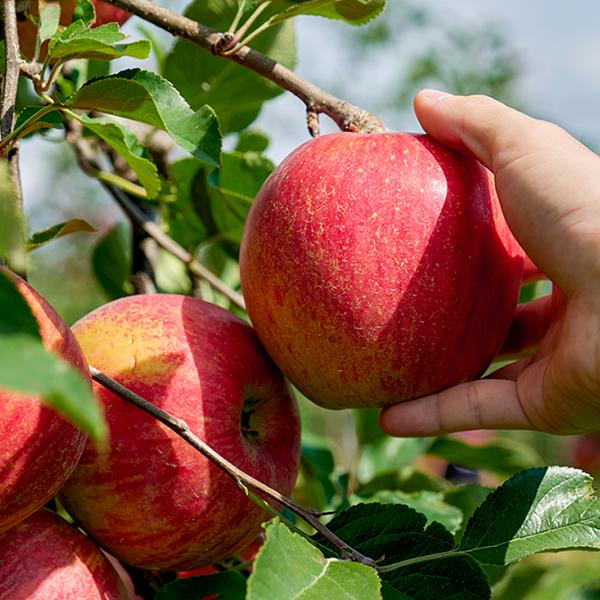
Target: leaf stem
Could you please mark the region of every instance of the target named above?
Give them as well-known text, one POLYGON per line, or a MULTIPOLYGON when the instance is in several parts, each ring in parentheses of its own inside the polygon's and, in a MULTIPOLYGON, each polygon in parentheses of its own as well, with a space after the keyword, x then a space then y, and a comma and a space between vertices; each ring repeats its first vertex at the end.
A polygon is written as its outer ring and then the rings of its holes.
MULTIPOLYGON (((91 377, 98 383, 122 399, 133 404, 165 425, 178 435, 219 468, 234 481, 240 490, 254 500, 256 493, 267 498, 274 504, 284 506, 297 515, 325 537, 338 551, 343 558, 349 559, 376 568, 376 562, 352 548, 319 521, 320 512, 302 506, 238 468, 193 433, 185 421, 174 416, 141 397, 101 371, 90 365, 91 377)), ((259 501, 258 505, 264 507, 259 501)))
POLYGON ((101 182, 119 187, 123 191, 133 196, 145 200, 149 199, 144 187, 136 184, 123 177, 114 172, 100 170, 95 173, 95 175, 101 182))
POLYGON ((266 0, 261 3, 244 23, 242 27, 238 30, 234 32, 238 38, 242 38, 249 30, 253 24, 256 20, 268 6, 270 4, 270 0, 266 0))

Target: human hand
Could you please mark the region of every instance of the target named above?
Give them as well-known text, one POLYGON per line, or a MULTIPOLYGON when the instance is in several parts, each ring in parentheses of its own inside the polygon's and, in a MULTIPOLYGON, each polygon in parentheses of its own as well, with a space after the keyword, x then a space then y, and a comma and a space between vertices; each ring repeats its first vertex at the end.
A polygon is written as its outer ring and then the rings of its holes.
POLYGON ((532 344, 538 347, 536 353, 495 372, 490 378, 461 384, 435 394, 386 408, 381 414, 382 428, 393 436, 428 436, 473 429, 530 429, 565 434, 600 430, 600 158, 556 125, 531 118, 492 99, 482 96, 457 97, 425 89, 415 98, 415 111, 425 131, 444 144, 478 159, 494 173, 497 191, 505 218, 518 241, 530 257, 553 282, 553 295, 519 306, 507 340, 513 351, 532 344))

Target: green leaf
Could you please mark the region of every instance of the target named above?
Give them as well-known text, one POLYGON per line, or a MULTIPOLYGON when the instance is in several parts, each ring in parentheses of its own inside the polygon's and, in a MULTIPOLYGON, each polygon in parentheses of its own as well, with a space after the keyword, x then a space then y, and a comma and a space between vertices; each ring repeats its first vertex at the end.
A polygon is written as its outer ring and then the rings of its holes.
POLYGON ((117 23, 111 23, 91 29, 86 26, 83 21, 77 20, 62 32, 54 35, 51 40, 49 48, 48 61, 52 63, 57 61, 64 62, 71 59, 78 58, 106 60, 111 60, 123 57, 129 57, 139 59, 145 59, 149 57, 151 50, 150 41, 142 40, 126 44, 120 43, 127 37, 120 32, 117 23))
POLYGON ((431 443, 431 439, 423 438, 400 438, 384 437, 366 446, 361 454, 357 467, 357 477, 360 483, 365 484, 377 477, 392 472, 396 472, 403 467, 412 464, 416 458, 425 452, 431 443))
POLYGON ((0 336, 4 336, 12 334, 26 334, 36 339, 41 340, 38 323, 31 311, 26 301, 20 293, 11 279, 7 274, 4 269, 0 269, 0 336))
POLYGON ((419 492, 407 493, 396 490, 382 490, 366 497, 359 495, 350 496, 350 505, 362 503, 401 504, 409 507, 424 515, 427 519, 427 523, 438 522, 453 534, 458 530, 464 518, 461 510, 445 501, 443 493, 424 490, 419 492))
POLYGON ((170 166, 171 181, 176 187, 176 202, 165 202, 162 206, 162 215, 168 234, 179 243, 189 250, 195 249, 209 234, 215 232, 216 228, 209 230, 204 218, 209 210, 209 201, 206 188, 206 180, 205 167, 203 163, 192 157, 174 162, 170 166))
POLYGON ((212 172, 208 179, 210 186, 211 214, 217 229, 228 239, 239 243, 247 216, 256 195, 266 179, 275 167, 272 162, 261 154, 254 152, 241 153, 237 152, 223 154, 221 168, 212 172))
POLYGON ((321 600, 326 599, 353 600, 376 600, 381 598, 379 579, 374 569, 361 564, 325 558, 312 544, 299 535, 292 532, 277 519, 267 525, 266 540, 261 549, 255 562, 254 571, 248 581, 247 600, 270 600, 288 598, 299 600, 321 600))
MULTIPOLYGON (((264 102, 282 93, 282 88, 232 61, 213 56, 188 40, 179 39, 166 59, 164 74, 178 89, 195 110, 207 103, 215 110, 219 118, 223 133, 239 131, 247 127, 258 115, 264 102)), ((289 69, 294 67, 296 54, 294 26, 290 21, 263 33, 251 46, 289 69)), ((186 9, 185 15, 218 31, 226 31, 233 20, 238 7, 236 0, 195 0, 186 9)), ((269 8, 264 14, 274 14, 274 9, 269 8)))
POLYGON ((189 600, 192 598, 195 600, 201 600, 208 597, 212 598, 216 597, 220 600, 244 600, 246 592, 246 579, 239 573, 232 571, 210 575, 183 579, 178 579, 162 587, 154 597, 154 600, 189 600))
POLYGON ((132 290, 130 282, 132 263, 132 257, 130 233, 124 222, 119 222, 109 233, 99 240, 92 253, 92 263, 95 275, 101 285, 110 298, 115 299, 130 294, 132 290))
POLYGON ((12 180, 8 163, 4 160, 0 160, 0 257, 6 258, 10 261, 21 262, 24 248, 24 226, 22 213, 17 195, 12 180))
POLYGON ((213 110, 208 106, 202 106, 195 113, 169 81, 152 72, 136 69, 131 69, 105 77, 94 79, 85 84, 67 101, 67 105, 73 108, 96 110, 142 122, 164 130, 183 148, 200 160, 217 167, 220 161, 221 139, 218 120, 213 110))
POLYGON ((493 490, 490 488, 484 487, 477 484, 468 484, 447 490, 444 494, 444 499, 446 503, 459 509, 464 517, 460 527, 455 533, 455 539, 460 541, 468 521, 476 510, 493 490))
POLYGON ((56 129, 63 129, 63 123, 62 116, 58 109, 52 110, 47 106, 36 105, 26 107, 20 112, 16 120, 15 127, 15 131, 22 127, 24 132, 19 135, 25 137, 38 130, 51 128, 56 129), (26 131, 28 133, 23 136, 26 131))
POLYGON ((39 339, 27 334, 0 335, 0 386, 21 393, 40 396, 46 404, 56 409, 76 425, 87 431, 96 440, 106 440, 106 427, 101 410, 93 395, 91 388, 78 371, 65 361, 47 351, 39 339))
POLYGON ((34 233, 27 242, 27 248, 30 250, 40 247, 53 240, 72 233, 81 232, 97 232, 96 228, 86 221, 78 218, 74 218, 67 221, 45 228, 34 233))
POLYGON ((112 146, 134 171, 150 198, 155 198, 162 187, 156 166, 149 160, 142 156, 143 148, 139 143, 135 135, 119 123, 107 118, 94 118, 83 115, 76 115, 77 119, 90 131, 112 146))
POLYGON ((77 0, 73 14, 72 21, 81 20, 86 26, 90 26, 90 24, 94 21, 96 16, 95 7, 93 3, 89 0, 77 0))
POLYGON ((479 561, 488 564, 507 565, 538 552, 572 549, 591 549, 600 550, 600 501, 595 494, 592 477, 582 471, 565 467, 544 467, 525 471, 514 476, 487 497, 468 523, 460 544, 460 550, 467 552, 479 561))
MULTIPOLYGON (((292 6, 283 11, 272 20, 276 23, 296 16, 305 15, 309 15, 320 16, 335 19, 342 20, 352 25, 364 25, 382 13, 386 5, 386 0, 310 0, 301 2, 293 2, 292 6)), ((291 4, 288 0, 287 4, 291 4)))
POLYGON ((484 469, 500 475, 512 475, 524 469, 542 465, 544 461, 531 446, 514 439, 499 438, 491 444, 480 446, 471 445, 454 438, 440 437, 434 440, 427 452, 444 459, 450 463, 473 469, 484 469))
POLYGON ((60 20, 61 8, 59 4, 41 2, 43 3, 39 3, 39 21, 37 33, 38 39, 42 42, 52 37, 58 29, 60 20))
MULTIPOLYGON (((451 598, 465 600, 486 599, 490 598, 490 589, 485 574, 475 561, 454 551, 454 538, 441 524, 435 522, 426 527, 426 517, 407 506, 394 504, 359 504, 348 509, 336 516, 328 523, 328 527, 354 548, 378 561, 379 568, 394 565, 394 569, 380 573, 382 580, 389 585, 384 587, 384 598, 408 598, 414 600, 431 600, 439 598, 451 598)), ((323 539, 318 537, 319 542, 324 543, 323 539)))
POLYGON ((240 132, 237 144, 236 145, 235 151, 240 153, 251 152, 264 152, 267 148, 269 144, 269 137, 264 132, 257 130, 247 129, 240 132))

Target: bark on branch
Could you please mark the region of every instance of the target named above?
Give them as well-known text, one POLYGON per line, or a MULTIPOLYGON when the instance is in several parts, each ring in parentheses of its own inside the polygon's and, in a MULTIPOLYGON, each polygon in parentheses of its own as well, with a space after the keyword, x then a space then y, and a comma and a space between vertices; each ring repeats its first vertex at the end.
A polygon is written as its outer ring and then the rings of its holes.
MULTIPOLYGON (((381 120, 363 109, 342 100, 324 91, 267 56, 245 46, 232 53, 224 54, 217 52, 222 58, 231 60, 265 77, 284 89, 289 91, 303 101, 313 120, 313 124, 310 130, 313 136, 318 129, 314 126, 314 115, 323 114, 328 116, 344 131, 352 131, 364 133, 372 133, 384 131, 384 126, 381 120)), ((222 46, 221 41, 228 32, 220 33, 195 21, 157 5, 151 0, 107 0, 108 2, 139 16, 176 36, 187 39, 213 53, 222 46)))

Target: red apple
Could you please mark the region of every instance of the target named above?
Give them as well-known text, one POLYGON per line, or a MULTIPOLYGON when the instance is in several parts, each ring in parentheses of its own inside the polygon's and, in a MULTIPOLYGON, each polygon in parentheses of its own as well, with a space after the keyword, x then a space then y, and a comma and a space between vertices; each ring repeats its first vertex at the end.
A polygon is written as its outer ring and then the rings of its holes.
POLYGON ((594 475, 600 475, 600 433, 596 433, 586 434, 575 436, 569 439, 569 456, 570 464, 587 472, 594 475))
POLYGON ((56 514, 46 509, 41 509, 14 527, 0 535, 0 600, 126 600, 130 598, 117 573, 106 558, 91 540, 71 526, 56 514))
MULTIPOLYGON (((194 298, 161 294, 130 297, 109 303, 80 320, 73 329, 90 363, 137 393, 188 423, 193 432, 240 468, 287 495, 293 489, 299 458, 299 421, 296 405, 280 372, 266 354, 251 327, 227 311, 194 298)), ((209 565, 238 552, 258 535, 267 514, 250 501, 223 472, 156 420, 97 385, 96 392, 105 406, 111 441, 110 449, 100 454, 89 444, 76 470, 60 495, 71 515, 96 542, 115 557, 134 566, 156 570, 187 570, 209 565)))
MULTIPOLYGON (((81 455, 87 438, 86 434, 68 422, 53 409, 43 405, 39 398, 11 392, 0 388, 0 532, 4 531, 26 518, 55 495, 69 477, 81 455)), ((7 276, 13 281, 37 320, 44 345, 80 370, 83 376, 89 380, 89 370, 78 343, 65 323, 45 300, 28 284, 5 269, 0 269, 0 277, 7 276)))
POLYGON ((96 15, 95 26, 99 26, 108 23, 115 22, 119 24, 119 26, 123 25, 132 15, 128 12, 109 3, 98 0, 94 0, 96 15))
POLYGON ((521 281, 522 255, 502 217, 490 173, 474 160, 455 153, 426 136, 400 133, 366 134, 338 133, 315 138, 296 150, 271 175, 257 197, 246 224, 240 255, 242 286, 250 318, 268 352, 292 383, 314 402, 328 408, 381 407, 433 392, 481 375, 498 350, 514 314, 521 281))

